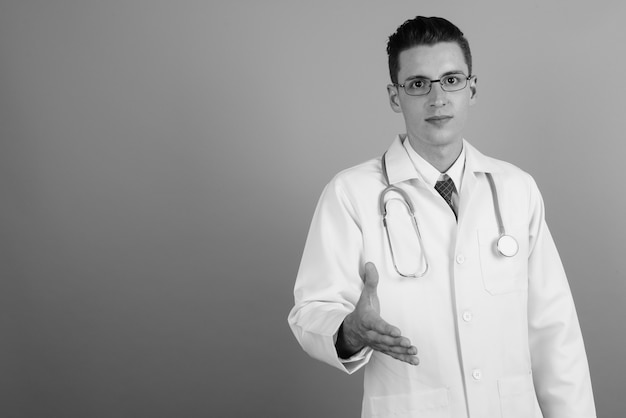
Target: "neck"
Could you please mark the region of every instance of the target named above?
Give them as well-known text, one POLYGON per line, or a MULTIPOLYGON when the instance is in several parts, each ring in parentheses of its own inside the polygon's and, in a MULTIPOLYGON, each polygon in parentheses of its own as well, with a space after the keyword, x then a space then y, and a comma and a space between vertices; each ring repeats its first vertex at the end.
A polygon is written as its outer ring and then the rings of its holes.
POLYGON ((454 163, 459 156, 462 150, 462 141, 460 140, 447 144, 427 146, 422 142, 415 140, 409 136, 409 141, 414 150, 423 158, 433 166, 441 173, 446 172, 454 163))

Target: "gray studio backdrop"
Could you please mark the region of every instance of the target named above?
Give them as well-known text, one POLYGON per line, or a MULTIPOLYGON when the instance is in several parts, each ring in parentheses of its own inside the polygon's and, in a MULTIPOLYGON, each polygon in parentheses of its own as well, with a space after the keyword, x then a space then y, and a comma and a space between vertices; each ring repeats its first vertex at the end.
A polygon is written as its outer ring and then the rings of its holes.
POLYGON ((626 293, 623 238, 626 234, 624 180, 626 71, 624 9, 621 2, 527 2, 301 1, 27 0, 0 1, 0 417, 358 417, 363 375, 348 377, 305 356, 293 338, 285 320, 292 303, 292 289, 312 212, 322 187, 337 171, 382 153, 404 124, 387 106, 386 38, 403 20, 418 15, 443 15, 460 25, 473 47, 480 101, 473 107, 467 138, 486 153, 516 163, 534 175, 544 194, 549 222, 568 272, 586 341, 600 417, 620 417, 626 410, 626 293))

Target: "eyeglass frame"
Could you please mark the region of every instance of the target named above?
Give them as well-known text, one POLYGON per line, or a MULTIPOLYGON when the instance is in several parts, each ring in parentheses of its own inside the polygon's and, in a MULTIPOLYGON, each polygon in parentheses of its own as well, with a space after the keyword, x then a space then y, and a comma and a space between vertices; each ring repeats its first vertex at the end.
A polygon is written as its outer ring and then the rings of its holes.
POLYGON ((415 97, 424 96, 428 95, 432 91, 433 83, 439 83, 441 87, 444 92, 453 92, 460 91, 466 88, 469 80, 476 77, 475 75, 471 75, 465 76, 465 74, 461 72, 455 72, 451 73, 442 75, 439 79, 428 79, 424 77, 410 77, 404 80, 403 84, 395 83, 391 84, 396 87, 400 87, 404 90, 407 95, 415 97), (412 94, 407 91, 406 86, 407 82, 416 79, 424 80, 429 82, 429 90, 422 94, 412 94), (465 84, 463 87, 456 90, 446 90, 442 81, 445 77, 451 76, 453 75, 462 75, 465 79, 465 84))

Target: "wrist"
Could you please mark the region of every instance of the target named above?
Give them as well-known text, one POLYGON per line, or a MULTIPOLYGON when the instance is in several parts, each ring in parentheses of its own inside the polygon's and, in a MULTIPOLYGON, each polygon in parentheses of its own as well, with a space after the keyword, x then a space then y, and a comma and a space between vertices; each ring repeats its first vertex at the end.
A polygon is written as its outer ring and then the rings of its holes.
POLYGON ((365 346, 358 343, 354 338, 354 334, 351 330, 349 323, 350 314, 344 320, 340 326, 338 331, 337 338, 335 345, 336 350, 339 357, 343 359, 346 359, 352 356, 361 350, 365 346), (346 322, 348 324, 346 327, 346 322))

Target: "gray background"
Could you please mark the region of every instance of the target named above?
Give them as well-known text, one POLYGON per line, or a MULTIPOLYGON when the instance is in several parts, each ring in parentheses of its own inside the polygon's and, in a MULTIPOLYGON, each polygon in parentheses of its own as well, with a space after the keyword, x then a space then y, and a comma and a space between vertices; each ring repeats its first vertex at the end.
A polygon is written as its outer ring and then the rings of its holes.
POLYGON ((586 341, 600 417, 619 417, 626 411, 626 293, 623 238, 626 234, 623 162, 626 58, 623 47, 625 7, 618 2, 505 2, 239 1, 46 0, 4 0, 0 1, 0 414, 4 417, 358 417, 362 375, 350 377, 307 357, 299 348, 286 323, 295 275, 313 209, 323 185, 339 170, 382 153, 404 124, 387 104, 386 38, 401 22, 416 15, 443 15, 459 25, 472 43, 479 91, 478 102, 473 108, 467 138, 485 153, 516 163, 534 175, 545 196, 548 219, 568 272, 586 341))

